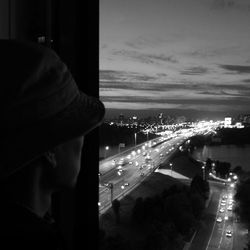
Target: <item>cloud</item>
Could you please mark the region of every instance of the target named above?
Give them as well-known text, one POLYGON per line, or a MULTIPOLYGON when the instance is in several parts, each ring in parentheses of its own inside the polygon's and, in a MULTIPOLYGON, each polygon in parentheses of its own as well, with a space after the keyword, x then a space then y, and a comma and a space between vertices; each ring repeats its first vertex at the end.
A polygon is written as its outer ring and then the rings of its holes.
POLYGON ((139 36, 140 37, 136 37, 136 38, 129 41, 126 41, 125 44, 126 45, 131 48, 136 49, 142 49, 155 48, 167 43, 168 41, 167 39, 155 36, 151 37, 147 37, 139 36))
POLYGON ((238 1, 232 0, 214 0, 211 5, 211 9, 216 10, 225 9, 234 9, 246 11, 250 10, 250 5, 248 1, 244 0, 236 0, 238 1))
POLYGON ((199 94, 211 96, 229 96, 234 97, 249 96, 250 92, 250 90, 246 93, 241 91, 237 91, 233 93, 234 92, 229 92, 222 90, 218 91, 220 92, 214 91, 204 91, 198 92, 199 94))
POLYGON ((158 73, 157 76, 162 77, 166 77, 168 75, 165 73, 158 73))
POLYGON ((130 82, 139 81, 147 82, 148 81, 153 81, 157 79, 158 77, 151 76, 134 72, 127 71, 109 70, 100 70, 99 73, 100 82, 107 82, 105 81, 112 82, 116 82, 114 83, 128 81, 130 82))
POLYGON ((250 83, 250 79, 246 79, 242 80, 243 81, 241 82, 250 83))
POLYGON ((99 47, 102 49, 104 49, 108 48, 108 45, 107 44, 103 44, 99 47))
POLYGON ((236 74, 246 74, 250 73, 250 66, 240 65, 228 65, 222 64, 224 65, 218 65, 222 68, 228 71, 232 72, 236 74))
POLYGON ((160 54, 149 54, 140 52, 133 50, 115 50, 117 51, 113 51, 113 55, 117 55, 126 57, 134 59, 137 61, 147 64, 158 64, 163 62, 172 63, 178 63, 178 60, 172 55, 166 55, 162 53, 160 54))
POLYGON ((100 81, 99 85, 101 94, 105 91, 113 89, 119 91, 120 94, 124 90, 143 90, 148 91, 148 95, 154 92, 172 92, 178 93, 180 96, 184 96, 188 93, 197 95, 201 94, 203 98, 207 95, 208 96, 223 96, 221 97, 230 96, 250 96, 250 85, 245 83, 250 83, 250 79, 241 80, 242 83, 226 84, 213 84, 208 82, 192 81, 186 81, 182 83, 171 83, 163 82, 161 76, 166 77, 166 74, 162 73, 151 76, 145 74, 141 74, 133 72, 126 71, 100 70, 100 81))
POLYGON ((237 98, 239 97, 224 99, 205 98, 193 99, 160 99, 156 97, 142 96, 104 96, 100 98, 105 102, 110 102, 137 103, 149 103, 147 102, 158 104, 170 104, 191 105, 225 105, 232 106, 237 105, 246 106, 248 107, 250 103, 250 99, 248 98, 237 98))
POLYGON ((182 53, 185 57, 186 56, 193 58, 199 58, 199 59, 219 57, 223 56, 232 55, 239 55, 241 47, 239 46, 233 45, 229 45, 223 44, 225 45, 217 45, 217 48, 213 47, 208 47, 200 49, 195 49, 191 51, 187 51, 182 53))
POLYGON ((187 69, 182 71, 181 72, 182 75, 200 75, 208 73, 208 69, 204 67, 191 67, 187 69))
POLYGON ((137 82, 125 81, 121 82, 107 81, 100 81, 100 87, 103 89, 110 88, 124 90, 139 90, 158 91, 164 92, 178 90, 180 91, 189 90, 193 91, 195 89, 200 89, 198 88, 204 89, 200 86, 196 84, 170 84, 164 83, 146 82, 137 82))

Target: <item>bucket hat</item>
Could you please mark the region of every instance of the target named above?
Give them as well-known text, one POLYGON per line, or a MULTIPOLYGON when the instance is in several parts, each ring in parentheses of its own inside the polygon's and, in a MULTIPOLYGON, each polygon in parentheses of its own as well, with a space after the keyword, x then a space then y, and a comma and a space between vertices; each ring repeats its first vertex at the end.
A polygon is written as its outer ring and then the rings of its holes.
POLYGON ((0 40, 0 115, 1 119, 0 124, 0 179, 5 178, 48 150, 62 143, 81 135, 85 135, 92 130, 101 124, 104 118, 105 110, 103 103, 99 100, 84 93, 79 90, 76 83, 67 67, 53 50, 39 44, 14 40, 0 40))

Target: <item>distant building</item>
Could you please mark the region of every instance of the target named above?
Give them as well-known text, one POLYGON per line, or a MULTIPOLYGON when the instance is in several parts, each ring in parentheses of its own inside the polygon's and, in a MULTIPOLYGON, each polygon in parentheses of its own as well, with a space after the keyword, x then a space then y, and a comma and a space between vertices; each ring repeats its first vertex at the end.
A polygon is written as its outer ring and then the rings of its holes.
POLYGON ((232 118, 230 117, 225 117, 224 123, 224 127, 226 128, 231 127, 232 123, 232 118))
POLYGON ((238 119, 240 123, 241 121, 242 123, 243 124, 247 126, 250 126, 250 114, 241 114, 238 119))
POLYGON ((124 122, 124 115, 122 114, 120 114, 118 120, 118 122, 122 125, 124 122))
POLYGON ((163 123, 163 113, 159 113, 158 118, 158 123, 161 124, 163 123))
POLYGON ((241 122, 236 122, 235 127, 238 128, 244 128, 244 124, 243 126, 241 122))
POLYGON ((176 118, 176 122, 177 124, 186 122, 186 117, 184 116, 179 116, 176 118))

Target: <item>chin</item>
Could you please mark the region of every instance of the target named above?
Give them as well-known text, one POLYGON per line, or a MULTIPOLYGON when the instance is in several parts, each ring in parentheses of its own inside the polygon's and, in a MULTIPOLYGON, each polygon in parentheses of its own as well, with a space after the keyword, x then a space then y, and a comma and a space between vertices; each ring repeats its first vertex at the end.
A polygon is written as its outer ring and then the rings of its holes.
POLYGON ((66 180, 68 181, 58 183, 57 187, 57 191, 70 190, 75 188, 77 183, 77 178, 73 180, 66 180))

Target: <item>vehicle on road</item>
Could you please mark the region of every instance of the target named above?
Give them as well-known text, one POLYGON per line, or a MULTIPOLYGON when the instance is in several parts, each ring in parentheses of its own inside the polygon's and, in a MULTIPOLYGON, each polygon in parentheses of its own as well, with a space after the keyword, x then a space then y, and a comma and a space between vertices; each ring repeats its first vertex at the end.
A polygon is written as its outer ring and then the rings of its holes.
POLYGON ((219 217, 215 220, 220 223, 221 221, 222 223, 222 218, 220 217, 219 217))
POLYGON ((226 209, 229 211, 232 211, 232 206, 230 206, 226 209))
POLYGON ((219 212, 223 213, 225 211, 222 207, 219 211, 219 212))
POLYGON ((227 230, 226 233, 226 237, 232 237, 232 231, 231 230, 227 230))
POLYGON ((140 176, 144 176, 145 175, 142 171, 142 173, 140 173, 140 176))
POLYGON ((123 169, 119 169, 117 172, 118 175, 121 175, 124 170, 123 169))
POLYGON ((132 165, 134 163, 131 161, 130 160, 129 165, 132 165))
POLYGON ((129 186, 129 183, 127 181, 125 184, 124 182, 124 186, 129 186))
POLYGON ((122 165, 122 166, 126 164, 126 163, 124 159, 125 158, 121 158, 118 163, 118 165, 122 165))

